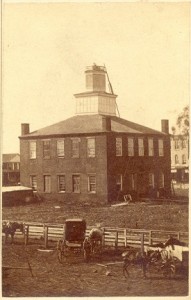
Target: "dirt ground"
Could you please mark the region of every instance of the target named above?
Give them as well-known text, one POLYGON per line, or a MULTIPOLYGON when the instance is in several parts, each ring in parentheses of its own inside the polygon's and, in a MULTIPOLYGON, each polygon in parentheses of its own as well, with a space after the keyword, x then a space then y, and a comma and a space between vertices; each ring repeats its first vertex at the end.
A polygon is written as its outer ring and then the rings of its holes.
MULTIPOLYGON (((148 279, 143 278, 141 269, 137 266, 131 270, 131 276, 127 279, 123 276, 122 267, 122 259, 121 254, 117 255, 110 251, 103 256, 101 261, 95 258, 88 264, 84 262, 83 257, 69 257, 65 263, 61 265, 58 261, 54 243, 52 252, 46 252, 38 251, 39 248, 43 246, 44 242, 29 240, 29 245, 25 246, 22 240, 16 239, 15 244, 2 245, 2 262, 3 266, 9 266, 13 268, 3 272, 2 287, 3 297, 29 297, 90 296, 184 296, 188 295, 188 278, 179 274, 173 279, 167 279, 161 274, 153 270, 148 274, 148 279), (111 265, 107 268, 98 264, 103 264, 109 262, 117 262, 117 264, 111 265), (28 262, 29 260, 34 278, 28 269, 28 262), (21 267, 27 269, 14 269, 14 267, 21 267), (110 272, 107 276, 106 271, 110 272)), ((134 203, 124 207, 114 207, 107 205, 102 207, 87 205, 70 205, 55 200, 51 201, 44 201, 38 204, 33 204, 10 207, 3 207, 2 215, 2 219, 24 221, 28 221, 49 223, 64 223, 66 218, 73 218, 77 217, 84 218, 89 226, 99 223, 103 226, 108 227, 135 228, 154 229, 184 231, 188 231, 188 204, 180 201, 179 203, 152 201, 148 202, 134 203)))
POLYGON ((62 264, 59 263, 54 243, 50 252, 43 252, 38 250, 43 246, 36 242, 30 242, 29 246, 24 246, 21 240, 16 240, 14 245, 9 244, 3 245, 2 253, 3 257, 3 266, 11 266, 13 269, 8 269, 3 272, 3 278, 2 287, 3 297, 48 297, 71 296, 75 297, 86 296, 186 296, 188 293, 188 278, 178 273, 174 279, 165 279, 162 274, 153 269, 148 272, 148 277, 144 279, 140 267, 136 266, 131 269, 131 274, 129 278, 124 278, 122 270, 122 260, 121 253, 116 254, 110 250, 101 257, 94 257, 89 263, 85 263, 82 255, 72 255, 62 264), (109 262, 116 262, 108 267, 101 266, 98 264, 105 264, 109 262), (32 275, 28 267, 28 261, 32 269, 32 275), (21 267, 27 269, 14 269, 15 267, 21 267))

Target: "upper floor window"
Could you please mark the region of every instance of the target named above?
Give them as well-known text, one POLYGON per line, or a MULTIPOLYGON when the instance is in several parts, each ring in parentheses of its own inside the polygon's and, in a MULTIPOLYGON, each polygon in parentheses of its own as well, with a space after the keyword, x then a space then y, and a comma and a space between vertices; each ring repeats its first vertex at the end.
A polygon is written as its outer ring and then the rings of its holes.
POLYGON ((65 156, 64 145, 64 140, 57 140, 57 156, 60 157, 64 157, 65 156))
POLYGON ((29 149, 30 153, 30 159, 36 159, 36 141, 30 141, 29 144, 30 151, 29 149))
POLYGON ((50 159, 50 140, 44 140, 43 143, 43 158, 48 159, 50 159))
POLYGON ((96 193, 96 175, 91 174, 91 175, 88 176, 88 191, 91 193, 96 193))
POLYGON ((58 191, 61 192, 65 192, 66 190, 66 188, 65 175, 58 175, 58 191))
POLYGON ((95 157, 95 139, 94 137, 92 138, 87 138, 87 156, 90 157, 95 157))
POLYGON ((117 137, 116 140, 116 156, 122 156, 122 138, 121 137, 117 137))
POLYGON ((184 153, 182 156, 182 164, 186 164, 186 155, 184 153))
POLYGON ((7 163, 3 163, 3 169, 7 169, 7 163))
POLYGON ((116 177, 116 190, 118 191, 122 191, 122 175, 121 174, 117 174, 116 177))
POLYGON ((149 138, 148 141, 148 155, 150 156, 154 156, 154 149, 153 138, 149 138))
POLYGON ((80 139, 78 138, 73 138, 72 140, 71 138, 72 144, 72 157, 79 158, 80 154, 79 156, 80 152, 80 146, 79 148, 80 143, 80 139))
POLYGON ((30 175, 30 183, 33 190, 33 191, 37 191, 37 179, 36 175, 32 175, 31 177, 30 175))
POLYGON ((73 175, 72 178, 73 192, 76 193, 80 193, 80 175, 73 175))
POLYGON ((138 138, 138 155, 140 156, 144 156, 144 139, 142 138, 138 138))
POLYGON ((175 164, 178 164, 179 162, 178 155, 175 155, 175 164))
POLYGON ((44 178, 44 192, 49 193, 51 192, 51 176, 49 175, 45 175, 44 178))
POLYGON ((159 139, 158 142, 159 156, 164 156, 164 150, 163 139, 159 139))
POLYGON ((132 138, 128 137, 128 156, 134 156, 134 138, 132 138))

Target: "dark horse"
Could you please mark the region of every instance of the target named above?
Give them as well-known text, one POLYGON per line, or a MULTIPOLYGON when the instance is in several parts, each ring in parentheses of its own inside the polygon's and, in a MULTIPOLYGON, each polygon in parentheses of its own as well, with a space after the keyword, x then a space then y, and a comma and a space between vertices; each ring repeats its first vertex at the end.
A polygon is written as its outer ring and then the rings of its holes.
POLYGON ((17 229, 19 229, 23 234, 24 230, 24 225, 23 223, 15 222, 4 221, 2 225, 2 231, 5 235, 5 243, 7 243, 8 236, 10 235, 11 237, 11 243, 15 242, 14 241, 14 236, 17 229))

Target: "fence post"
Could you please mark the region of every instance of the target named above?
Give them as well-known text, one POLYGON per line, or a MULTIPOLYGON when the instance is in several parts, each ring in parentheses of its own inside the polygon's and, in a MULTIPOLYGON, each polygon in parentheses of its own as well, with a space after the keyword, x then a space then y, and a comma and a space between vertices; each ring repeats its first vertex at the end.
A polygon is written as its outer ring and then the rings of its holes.
POLYGON ((152 245, 152 230, 150 230, 149 233, 149 245, 152 245))
POLYGON ((144 233, 141 233, 141 252, 143 256, 144 253, 144 233))
POLYGON ((124 229, 124 244, 126 248, 127 246, 127 229, 124 229))
POLYGON ((28 243, 29 230, 29 226, 28 224, 25 228, 24 233, 24 244, 27 245, 28 243))
POLYGON ((177 238, 180 242, 180 232, 178 232, 177 234, 177 238))
POLYGON ((118 231, 116 231, 115 242, 115 250, 117 250, 118 246, 118 231))
POLYGON ((46 225, 44 225, 44 234, 45 248, 49 247, 48 246, 48 226, 46 225))
POLYGON ((102 245, 104 248, 105 244, 105 228, 102 228, 103 235, 102 236, 102 245))

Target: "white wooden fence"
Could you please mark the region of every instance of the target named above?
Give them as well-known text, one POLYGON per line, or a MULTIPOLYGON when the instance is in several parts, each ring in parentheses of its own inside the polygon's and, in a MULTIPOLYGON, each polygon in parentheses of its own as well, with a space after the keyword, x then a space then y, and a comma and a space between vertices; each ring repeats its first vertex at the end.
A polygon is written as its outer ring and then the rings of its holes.
MULTIPOLYGON (((120 228, 109 228, 105 227, 100 229, 104 230, 103 231, 103 246, 107 246, 117 248, 121 247, 125 247, 128 245, 134 245, 141 246, 141 239, 144 234, 144 245, 152 244, 155 243, 164 242, 171 236, 178 239, 183 242, 185 242, 188 246, 188 232, 167 231, 155 230, 134 229, 120 228)), ((22 222, 25 226, 25 231, 24 235, 20 232, 16 230, 16 237, 23 237, 26 245, 29 243, 29 239, 32 240, 36 239, 42 241, 45 247, 48 247, 48 242, 53 241, 57 241, 63 238, 64 228, 64 224, 55 224, 28 222, 22 222)), ((88 226, 86 232, 86 236, 88 236, 90 231, 93 227, 88 226)))

